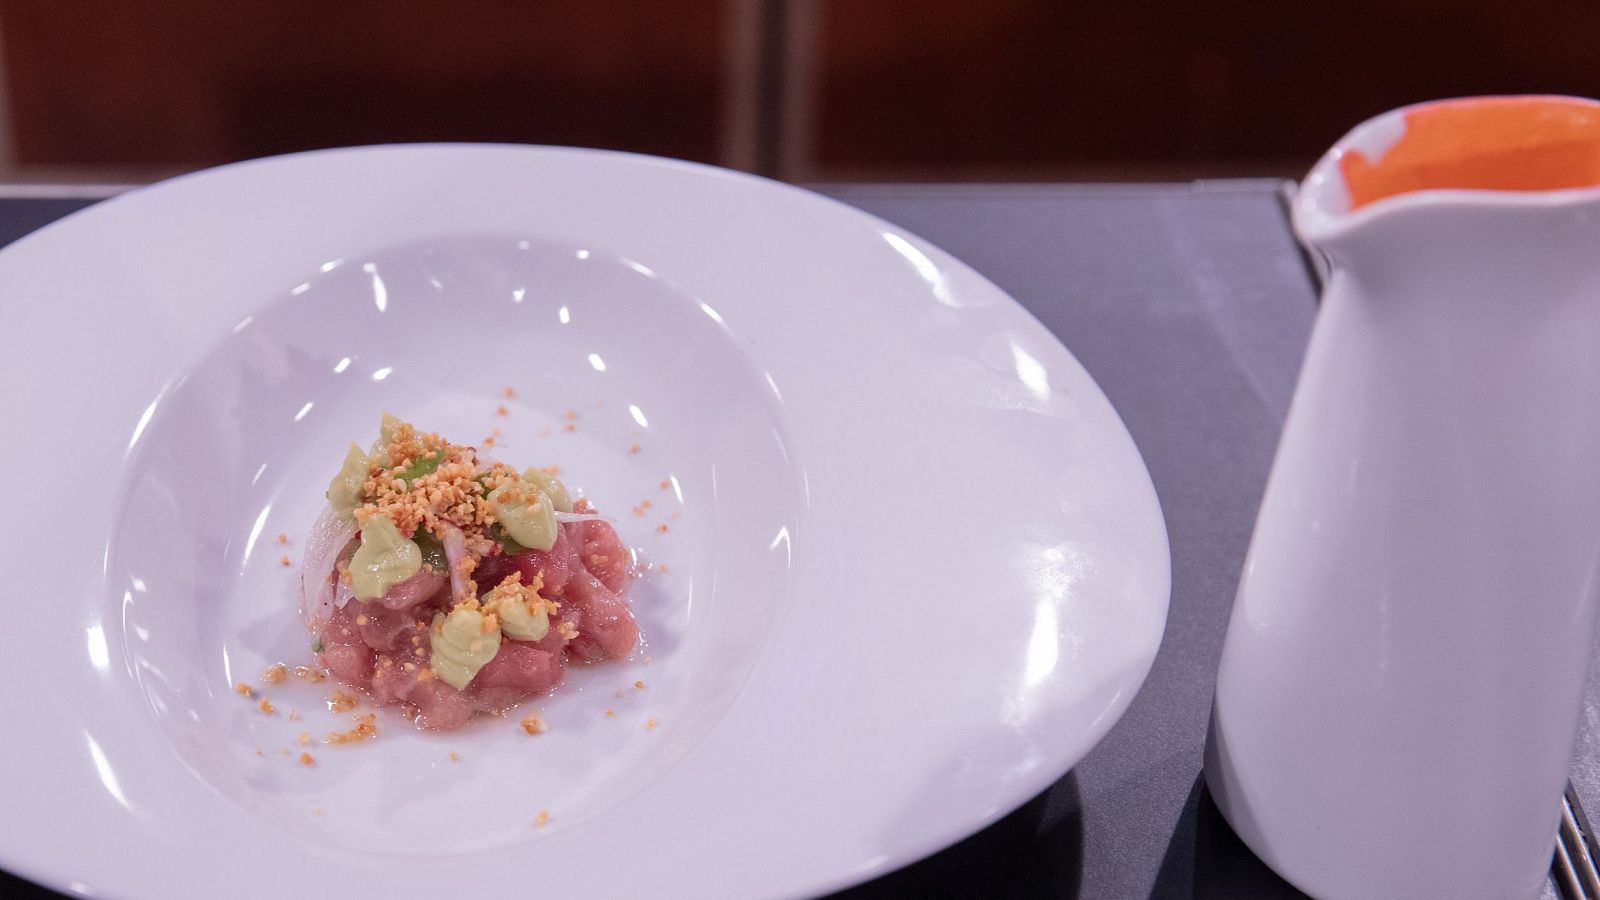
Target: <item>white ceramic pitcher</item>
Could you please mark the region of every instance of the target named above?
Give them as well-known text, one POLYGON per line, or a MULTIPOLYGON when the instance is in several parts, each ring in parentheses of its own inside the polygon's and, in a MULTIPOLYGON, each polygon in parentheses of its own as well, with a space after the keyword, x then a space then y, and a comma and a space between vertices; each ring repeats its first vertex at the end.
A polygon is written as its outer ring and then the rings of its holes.
POLYGON ((1257 522, 1222 653, 1206 765, 1208 787, 1233 828, 1269 866, 1318 897, 1532 897, 1549 868, 1589 658, 1600 563, 1600 108, 1594 101, 1552 97, 1458 99, 1397 110, 1358 126, 1315 166, 1293 205, 1294 227, 1330 275, 1257 522))

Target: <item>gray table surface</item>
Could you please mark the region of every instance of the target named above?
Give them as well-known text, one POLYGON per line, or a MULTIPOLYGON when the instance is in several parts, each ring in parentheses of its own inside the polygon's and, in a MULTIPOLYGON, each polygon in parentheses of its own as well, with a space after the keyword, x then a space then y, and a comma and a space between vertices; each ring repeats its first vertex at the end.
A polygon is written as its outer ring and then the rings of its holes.
MULTIPOLYGON (((1166 633, 1148 680, 1125 715, 1098 747, 1044 794, 972 838, 919 863, 838 896, 859 899, 897 896, 1152 897, 1300 897, 1243 848, 1208 800, 1199 776, 1216 665, 1240 568, 1315 310, 1314 285, 1287 228, 1275 181, 1227 181, 1180 185, 1119 186, 837 185, 816 188, 923 236, 970 264, 1022 303, 1067 346, 1099 383, 1125 421, 1152 475, 1170 534, 1173 588, 1166 633)), ((1585 806, 1600 810, 1600 683, 1592 677, 1573 777, 1585 806)), ((0 243, 6 243, 91 201, 84 199, 0 199, 0 243)), ((0 890, 22 886, 0 873, 0 890)))

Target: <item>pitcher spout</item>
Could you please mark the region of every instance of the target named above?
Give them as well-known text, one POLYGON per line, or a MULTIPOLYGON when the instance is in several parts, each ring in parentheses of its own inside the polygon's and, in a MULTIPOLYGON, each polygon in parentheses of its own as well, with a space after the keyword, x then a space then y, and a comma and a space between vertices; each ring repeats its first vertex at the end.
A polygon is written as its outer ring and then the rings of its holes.
POLYGON ((1596 248, 1596 220, 1600 218, 1600 101, 1560 96, 1504 96, 1435 101, 1394 110, 1358 126, 1326 153, 1304 180, 1291 212, 1297 235, 1335 272, 1380 275, 1374 265, 1426 276, 1441 255, 1455 268, 1483 263, 1482 277, 1518 277, 1508 263, 1547 268, 1600 254, 1573 252, 1583 245, 1596 248), (1525 243, 1529 231, 1569 234, 1571 240, 1511 259, 1495 250, 1513 243, 1525 243))

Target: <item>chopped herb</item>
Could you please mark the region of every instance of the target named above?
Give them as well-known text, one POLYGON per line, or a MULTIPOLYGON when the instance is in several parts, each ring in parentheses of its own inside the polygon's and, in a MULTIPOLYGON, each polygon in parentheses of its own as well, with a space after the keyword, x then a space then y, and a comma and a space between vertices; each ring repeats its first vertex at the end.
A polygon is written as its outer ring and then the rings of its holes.
POLYGON ((412 539, 421 550, 423 564, 439 572, 448 572, 448 558, 440 541, 423 528, 419 527, 412 539))
POLYGON ((512 555, 525 552, 529 549, 516 541, 501 527, 495 525, 488 529, 489 534, 497 541, 503 553, 508 555, 512 555))
POLYGON ((318 637, 312 644, 310 648, 313 653, 322 653, 324 649, 322 638, 318 637))
POLYGON ((411 482, 434 472, 443 462, 445 454, 441 450, 437 450, 414 462, 406 469, 398 473, 398 477, 404 481, 409 488, 411 482))

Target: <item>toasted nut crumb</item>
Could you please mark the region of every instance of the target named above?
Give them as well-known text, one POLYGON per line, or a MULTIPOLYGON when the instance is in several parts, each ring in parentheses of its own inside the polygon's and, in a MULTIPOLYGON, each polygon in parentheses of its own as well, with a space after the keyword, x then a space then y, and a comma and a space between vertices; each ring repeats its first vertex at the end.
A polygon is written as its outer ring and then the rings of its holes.
POLYGON ((311 742, 311 735, 307 732, 301 732, 296 739, 298 744, 303 745, 309 745, 311 742))
POLYGON ((609 708, 605 710, 605 716, 608 718, 614 718, 615 714, 614 710, 609 708))
POLYGON ((508 386, 503 389, 503 395, 508 398, 512 398, 516 396, 516 392, 513 387, 508 386))
POLYGON ((658 725, 657 719, 652 717, 653 718, 648 719, 646 725, 647 729, 655 729, 658 725))
POLYGON ((318 668, 305 666, 298 666, 293 670, 296 677, 315 683, 320 682, 326 679, 326 672, 318 668))
POLYGON ((631 444, 628 451, 630 455, 636 455, 640 453, 641 449, 640 445, 636 442, 631 444))
POLYGON ((548 823, 551 817, 548 810, 540 810, 536 817, 536 825, 542 827, 548 823))
POLYGON ((451 751, 449 755, 449 759, 453 762, 457 762, 461 759, 459 755, 456 751, 451 751))
POLYGON ((296 721, 300 720, 301 716, 297 709, 291 709, 287 717, 291 721, 296 721))
POLYGON ((641 690, 646 687, 644 680, 638 680, 634 682, 634 688, 641 690))
POLYGON ((375 722, 376 718, 376 713, 362 713, 355 717, 357 723, 356 727, 348 731, 331 733, 324 739, 325 743, 334 744, 342 744, 353 743, 367 740, 376 736, 378 732, 375 722))
POLYGON ((530 735, 536 735, 544 733, 549 729, 544 720, 538 714, 530 714, 522 719, 520 724, 524 731, 530 735))
POLYGON ((666 490, 670 489, 671 485, 670 479, 662 479, 659 484, 660 490, 666 490))
POLYGON ((364 614, 359 614, 356 619, 356 624, 359 626, 364 626, 370 624, 370 619, 364 614))
POLYGON ((240 682, 235 685, 234 688, 235 692, 242 696, 247 697, 253 696, 253 690, 250 685, 240 682))
POLYGON ((285 533, 280 533, 277 537, 277 542, 281 545, 286 545, 289 541, 289 536, 285 533))
POLYGON ((261 712, 268 715, 274 714, 275 708, 271 702, 267 698, 263 697, 259 702, 258 707, 261 712))
POLYGON ((281 557, 280 562, 282 566, 287 567, 291 566, 292 562, 289 556, 285 555, 281 557))
POLYGON ((563 430, 570 433, 576 431, 575 423, 569 422, 563 426, 563 430))
POLYGON ((302 752, 299 757, 299 762, 305 766, 312 766, 314 762, 314 757, 307 752, 302 752))
POLYGON ((267 669, 262 676, 262 680, 271 684, 278 684, 283 682, 287 676, 287 670, 285 666, 281 664, 275 664, 267 669))
POLYGON ((662 523, 657 526, 655 530, 656 534, 662 534, 666 533, 670 529, 666 523, 662 523))
POLYGON ((337 713, 348 711, 357 705, 357 699, 351 695, 341 690, 336 690, 329 695, 327 700, 330 711, 337 713))

